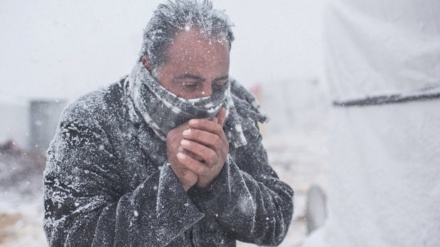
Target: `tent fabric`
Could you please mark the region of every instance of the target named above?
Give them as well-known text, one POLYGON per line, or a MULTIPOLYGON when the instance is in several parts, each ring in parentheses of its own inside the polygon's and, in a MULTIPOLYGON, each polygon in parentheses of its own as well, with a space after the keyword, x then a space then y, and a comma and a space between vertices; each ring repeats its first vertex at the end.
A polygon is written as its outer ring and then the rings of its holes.
POLYGON ((402 93, 409 94, 423 91, 436 90, 440 89, 440 14, 440 1, 434 0, 425 0, 421 1, 413 0, 392 1, 374 0, 370 1, 352 0, 334 0, 329 3, 326 13, 325 25, 327 78, 330 83, 331 92, 334 99, 339 100, 356 99, 368 96, 402 93))
POLYGON ((437 246, 440 241, 440 211, 438 207, 440 199, 440 120, 439 101, 428 101, 402 104, 356 108, 333 108, 332 121, 333 131, 330 143, 331 162, 329 172, 328 217, 324 225, 311 235, 307 241, 306 247, 336 246, 341 247, 364 246, 385 247, 404 246, 437 246))
MULTIPOLYGON (((341 247, 364 246, 385 247, 404 246, 438 246, 440 239, 440 178, 440 98, 427 101, 412 101, 360 107, 334 107, 332 111, 330 151, 328 202, 328 217, 324 225, 309 236, 304 243, 306 247, 336 246, 341 247)), ((436 93, 440 87, 440 14, 440 1, 434 0, 371 1, 351 0, 334 0, 329 3, 326 15, 326 46, 327 77, 331 91, 331 97, 336 101, 354 100, 383 95, 415 95, 436 93)))

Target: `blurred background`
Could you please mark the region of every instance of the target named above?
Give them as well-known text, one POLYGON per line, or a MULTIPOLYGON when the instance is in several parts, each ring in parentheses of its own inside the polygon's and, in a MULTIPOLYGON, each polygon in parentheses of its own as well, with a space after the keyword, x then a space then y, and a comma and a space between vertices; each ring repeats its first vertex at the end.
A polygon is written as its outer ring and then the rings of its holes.
MULTIPOLYGON (((137 59, 142 39, 142 31, 157 5, 163 1, 156 0, 144 1, 100 0, 94 1, 72 0, 17 1, 7 0, 0 2, 0 79, 0 145, 0 246, 46 246, 42 225, 42 174, 45 164, 45 151, 53 137, 60 112, 70 102, 84 94, 107 86, 130 72, 137 59)), ((278 172, 296 191, 296 214, 291 233, 283 246, 299 246, 306 233, 304 218, 305 196, 307 190, 323 172, 327 150, 325 144, 327 111, 329 104, 323 79, 322 12, 325 0, 300 1, 280 0, 273 2, 249 0, 239 1, 214 1, 215 8, 224 9, 235 25, 234 32, 236 39, 232 47, 230 74, 251 90, 256 95, 271 119, 270 123, 262 128, 272 164, 278 172)))
MULTIPOLYGON (((213 0, 215 8, 224 9, 234 24, 235 39, 231 52, 230 74, 254 93, 272 120, 261 128, 272 165, 282 179, 295 189, 295 214, 288 236, 281 246, 439 246, 440 216, 436 207, 440 201, 439 169, 440 121, 438 101, 424 101, 439 98, 440 58, 440 4, 433 0, 403 0, 397 4, 389 1, 331 0, 294 1, 288 0, 265 1, 260 0, 213 0), (386 99, 398 100, 379 107, 346 107, 356 99, 368 105, 386 99), (333 101, 340 105, 336 108, 331 105, 333 101)), ((24 1, 2 0, 0 7, 0 246, 46 246, 43 228, 42 174, 45 166, 45 151, 53 137, 60 112, 70 102, 84 94, 107 86, 129 73, 137 60, 142 38, 142 31, 156 6, 163 1, 83 0, 58 0, 24 1)), ((239 246, 252 246, 241 242, 239 246)))

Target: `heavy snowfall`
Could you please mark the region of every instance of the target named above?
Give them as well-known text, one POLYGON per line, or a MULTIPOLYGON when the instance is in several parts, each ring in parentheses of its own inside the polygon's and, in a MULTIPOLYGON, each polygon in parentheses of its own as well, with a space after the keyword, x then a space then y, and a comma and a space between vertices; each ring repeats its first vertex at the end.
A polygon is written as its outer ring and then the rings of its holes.
MULTIPOLYGON (((321 0, 304 2, 284 0, 269 5, 266 1, 231 1, 213 1, 220 8, 225 8, 236 26, 237 41, 231 52, 231 74, 254 94, 271 120, 260 127, 270 164, 281 179, 293 188, 295 211, 287 236, 281 247, 372 246, 376 247, 415 246, 435 247, 440 245, 440 182, 440 152, 440 116, 438 112, 440 95, 440 3, 435 0, 403 0, 397 3, 380 1, 321 0)), ((61 112, 68 103, 86 93, 108 85, 126 75, 135 63, 142 29, 148 17, 145 13, 161 1, 138 1, 133 4, 116 0, 109 4, 103 0, 87 4, 71 0, 64 3, 48 0, 39 4, 5 1, 0 4, 0 31, 4 34, 0 40, 0 115, 2 119, 0 123, 0 246, 48 246, 43 230, 43 172, 46 166, 46 150, 53 136, 61 112)), ((240 247, 253 245, 238 243, 240 247)))

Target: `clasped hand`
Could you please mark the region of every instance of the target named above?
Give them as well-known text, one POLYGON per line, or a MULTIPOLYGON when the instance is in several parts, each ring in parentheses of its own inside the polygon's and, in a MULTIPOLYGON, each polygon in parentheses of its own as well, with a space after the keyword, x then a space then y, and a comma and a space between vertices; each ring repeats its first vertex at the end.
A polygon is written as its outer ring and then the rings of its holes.
POLYGON ((224 165, 229 151, 229 144, 223 130, 226 115, 226 111, 223 107, 220 112, 212 120, 204 119, 193 119, 186 123, 168 132, 167 137, 167 150, 168 160, 172 169, 186 191, 190 188, 195 185, 200 188, 205 188, 210 185, 220 172, 224 165))

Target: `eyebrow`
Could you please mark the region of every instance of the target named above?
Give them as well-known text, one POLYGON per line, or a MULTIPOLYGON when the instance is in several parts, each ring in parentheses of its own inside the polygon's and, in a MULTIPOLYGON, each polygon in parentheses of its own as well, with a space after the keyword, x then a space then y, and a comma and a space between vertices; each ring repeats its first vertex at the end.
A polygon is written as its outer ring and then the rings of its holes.
POLYGON ((172 78, 175 79, 193 79, 203 81, 205 81, 205 79, 199 76, 189 73, 187 73, 177 76, 172 78))
POLYGON ((214 79, 214 81, 226 80, 229 79, 229 75, 224 75, 226 76, 217 77, 219 78, 214 79))
MULTIPOLYGON (((203 81, 205 81, 205 79, 199 76, 190 73, 186 73, 172 78, 175 80, 182 79, 193 79, 203 81)), ((225 75, 214 79, 214 81, 224 80, 229 79, 229 75, 225 75)))

